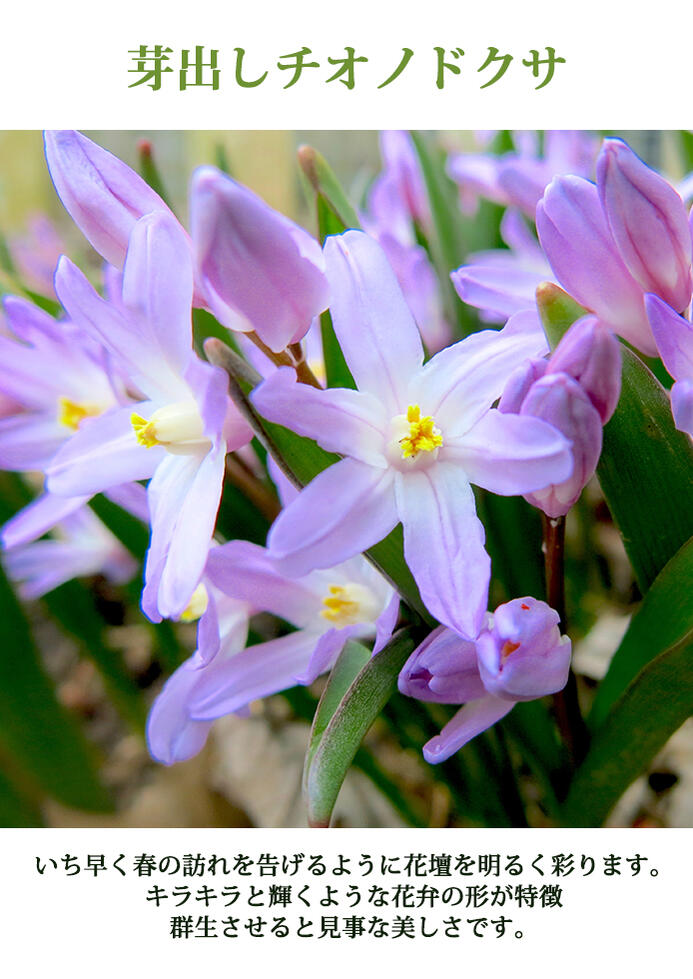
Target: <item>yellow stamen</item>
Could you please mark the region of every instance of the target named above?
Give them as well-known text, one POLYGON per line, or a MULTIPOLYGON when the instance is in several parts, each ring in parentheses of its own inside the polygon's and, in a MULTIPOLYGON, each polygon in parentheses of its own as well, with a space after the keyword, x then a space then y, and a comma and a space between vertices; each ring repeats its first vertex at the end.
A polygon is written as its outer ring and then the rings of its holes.
POLYGON ((190 601, 180 616, 180 621, 185 622, 192 622, 198 620, 205 612, 208 606, 209 596, 204 584, 199 584, 191 597, 190 601))
POLYGON ((414 458, 420 451, 433 452, 443 444, 442 434, 435 425, 432 415, 421 418, 419 405, 409 405, 406 418, 409 428, 409 434, 399 440, 403 459, 414 458))
POLYGON ((161 444, 155 434, 154 423, 146 419, 142 416, 136 413, 132 413, 130 419, 138 444, 142 445, 148 448, 156 446, 161 444))
POLYGON ((78 403, 62 396, 58 398, 58 419, 59 423, 77 432, 80 425, 85 418, 97 416, 101 413, 101 409, 97 405, 90 403, 78 403))

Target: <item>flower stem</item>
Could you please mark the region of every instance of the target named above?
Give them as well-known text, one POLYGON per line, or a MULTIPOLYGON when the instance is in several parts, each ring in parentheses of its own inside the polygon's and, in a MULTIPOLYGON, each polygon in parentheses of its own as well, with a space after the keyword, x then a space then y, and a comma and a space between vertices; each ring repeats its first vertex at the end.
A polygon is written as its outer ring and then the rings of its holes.
POLYGON ((303 357, 303 352, 299 343, 292 344, 286 349, 278 353, 271 350, 254 331, 245 334, 271 362, 278 366, 290 366, 296 370, 298 379, 301 383, 306 383, 321 389, 320 383, 310 369, 303 357))
MULTIPOLYGON (((550 518, 542 513, 543 545, 547 603, 559 614, 562 634, 567 632, 567 620, 565 604, 564 569, 565 517, 550 518)), ((585 756, 588 744, 588 733, 579 706, 576 677, 571 668, 566 686, 554 695, 553 700, 556 718, 561 734, 570 756, 572 766, 576 767, 585 756)))
POLYGON ((279 514, 281 507, 276 495, 270 491, 244 463, 237 454, 233 453, 226 456, 226 474, 230 482, 237 487, 266 519, 271 523, 279 514))

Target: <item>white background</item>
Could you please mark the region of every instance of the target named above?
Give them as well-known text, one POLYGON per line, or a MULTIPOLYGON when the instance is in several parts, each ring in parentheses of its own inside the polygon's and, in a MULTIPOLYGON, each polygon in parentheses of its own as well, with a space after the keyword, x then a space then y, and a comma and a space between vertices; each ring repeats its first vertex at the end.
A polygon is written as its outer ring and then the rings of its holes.
MULTIPOLYGON (((598 979, 615 975, 636 978, 689 975, 690 927, 689 878, 691 833, 687 830, 263 830, 132 830, 17 830, 0 832, 3 854, 2 974, 32 977, 49 973, 83 979, 122 979, 151 973, 171 979, 205 976, 212 967, 215 977, 248 974, 261 977, 328 975, 332 979, 352 979, 358 969, 365 978, 393 975, 405 979, 439 975, 496 977, 506 970, 515 978, 557 976, 563 979, 598 979), (170 898, 158 909, 144 898, 154 883, 167 888, 208 884, 216 889, 245 880, 237 877, 121 876, 116 872, 68 877, 48 866, 43 876, 36 874, 34 857, 55 857, 104 853, 111 859, 126 852, 128 868, 137 854, 215 853, 232 858, 238 854, 285 853, 323 854, 329 867, 334 853, 352 855, 354 868, 362 854, 423 852, 473 855, 480 853, 519 854, 528 871, 521 877, 428 878, 429 885, 472 884, 560 883, 564 908, 519 910, 513 907, 449 908, 441 916, 462 917, 463 937, 456 939, 308 939, 234 938, 174 940, 168 937, 170 914, 192 914, 195 921, 206 909, 189 901, 176 911, 170 898), (551 854, 570 853, 595 856, 598 869, 590 876, 540 877, 528 867, 539 853, 545 856, 540 866, 549 871, 551 854), (523 931, 523 939, 493 938, 491 926, 483 939, 473 938, 465 919, 504 915, 523 931), (601 877, 604 855, 632 856, 637 852, 649 859, 638 877, 630 877, 625 860, 621 877, 601 877)), ((364 915, 432 915, 427 910, 391 910, 368 906, 336 908, 255 908, 244 914, 238 903, 228 910, 213 903, 207 913, 214 918, 299 914, 318 922, 321 914, 364 915)), ((329 877, 316 878, 306 874, 284 880, 297 888, 302 883, 360 884, 363 892, 379 877, 329 877)), ((247 878, 265 889, 273 878, 247 878)), ((382 883, 408 882, 406 877, 392 877, 382 883)))
MULTIPOLYGON (((686 877, 691 871, 691 831, 432 831, 1 830, 2 873, 0 901, 2 973, 19 977, 52 974, 105 979, 156 972, 157 976, 233 975, 251 970, 262 977, 328 971, 331 979, 389 972, 403 977, 442 974, 495 976, 507 968, 515 976, 557 975, 562 977, 682 975, 688 961, 690 917, 686 877), (90 853, 282 851, 311 853, 427 850, 443 852, 644 853, 660 871, 659 877, 567 879, 565 911, 525 912, 525 938, 417 942, 377 940, 319 942, 307 940, 170 941, 163 913, 143 902, 144 882, 111 874, 96 879, 35 874, 34 856, 90 853)), ((71 127, 104 129, 261 128, 582 128, 601 129, 690 128, 693 124, 689 11, 679 2, 617 4, 596 0, 567 4, 505 0, 482 4, 401 0, 396 4, 365 0, 245 4, 127 0, 104 6, 88 0, 64 0, 60 3, 11 3, 3 9, 3 90, 0 102, 0 127, 22 129, 71 127), (155 93, 144 86, 129 90, 130 47, 161 42, 177 50, 200 44, 221 49, 222 90, 194 89, 181 94, 174 83, 155 93), (278 57, 306 44, 321 63, 350 44, 372 60, 360 69, 355 90, 321 82, 331 69, 308 74, 291 91, 281 92, 287 74, 272 69, 278 57), (529 71, 518 64, 529 49, 550 45, 566 60, 549 86, 535 93, 529 71), (474 70, 491 44, 516 56, 506 77, 482 92, 474 70), (461 76, 448 75, 444 91, 435 89, 434 44, 468 51, 461 76), (249 69, 269 67, 268 80, 256 89, 240 90, 233 84, 233 47, 246 48, 249 69), (382 92, 374 89, 398 63, 402 46, 415 48, 415 57, 400 79, 382 92)))
POLYGON ((3 5, 1 128, 297 128, 356 128, 405 127, 461 129, 512 128, 689 128, 693 117, 690 43, 692 7, 676 0, 613 2, 606 0, 496 0, 480 3, 467 0, 370 0, 231 3, 226 0, 126 0, 100 5, 90 0, 63 0, 59 3, 14 2, 3 5), (175 73, 158 93, 144 86, 128 90, 131 50, 142 44, 166 43, 176 51, 199 44, 219 49, 223 90, 177 90, 175 73), (281 92, 290 72, 272 70, 278 56, 309 46, 321 63, 352 45, 372 60, 358 67, 357 87, 351 92, 337 81, 327 85, 320 81, 335 69, 311 70, 290 90, 281 92), (530 70, 518 63, 532 47, 541 50, 549 44, 566 60, 547 87, 534 93, 530 70), (481 92, 476 71, 491 45, 516 56, 505 78, 481 92), (444 91, 436 90, 432 47, 464 48, 463 75, 449 76, 444 91), (256 89, 238 89, 233 80, 235 46, 247 49, 248 74, 269 67, 269 78, 256 89), (415 49, 415 56, 398 81, 378 92, 375 87, 397 66, 403 46, 415 49))

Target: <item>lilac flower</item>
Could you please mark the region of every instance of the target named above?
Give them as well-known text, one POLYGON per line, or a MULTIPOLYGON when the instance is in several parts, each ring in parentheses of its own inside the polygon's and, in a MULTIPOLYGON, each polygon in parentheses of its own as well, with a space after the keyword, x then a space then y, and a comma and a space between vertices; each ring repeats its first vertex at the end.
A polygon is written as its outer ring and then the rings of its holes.
POLYGON ((377 220, 386 219, 392 215, 392 204, 396 201, 398 206, 408 219, 409 224, 417 222, 424 231, 430 229, 431 213, 423 175, 410 134, 403 130, 381 131, 379 137, 380 151, 384 166, 383 171, 375 180, 370 194, 369 209, 377 220))
POLYGON ((558 281, 579 303, 595 313, 600 320, 648 355, 656 352, 645 313, 643 291, 630 274, 617 249, 601 206, 597 186, 578 177, 562 177, 550 184, 537 208, 537 227, 540 241, 558 281))
POLYGON ((363 227, 382 247, 393 269, 428 350, 435 353, 451 340, 451 329, 445 318, 436 274, 425 249, 417 243, 416 224, 426 231, 430 228, 431 216, 423 178, 410 135, 402 130, 381 132, 381 151, 385 169, 375 180, 369 193, 367 210, 362 216, 363 227))
POLYGON ((328 306, 328 293, 322 252, 317 241, 292 221, 270 208, 256 195, 212 166, 197 168, 192 179, 190 209, 197 281, 211 310, 225 326, 244 332, 254 331, 273 351, 278 352, 305 335, 314 317, 328 306))
POLYGON ((483 621, 490 570, 482 526, 476 515, 471 482, 504 495, 529 492, 568 477, 572 466, 568 443, 553 427, 537 419, 504 415, 491 407, 519 359, 545 352, 545 341, 535 314, 520 314, 501 331, 484 331, 440 352, 424 365, 420 336, 383 252, 366 234, 353 231, 327 240, 325 253, 333 299, 331 309, 335 331, 359 391, 337 389, 319 390, 296 384, 293 370, 283 367, 255 390, 254 402, 263 415, 315 440, 323 447, 346 457, 319 475, 278 517, 267 538, 270 552, 288 573, 299 574, 338 563, 382 540, 400 520, 404 529, 405 557, 428 608, 443 622, 467 636, 476 636, 483 621))
POLYGON ((410 657, 400 674, 398 683, 401 693, 423 700, 464 705, 438 735, 424 746, 424 758, 434 764, 446 760, 466 743, 507 714, 517 702, 530 700, 557 692, 565 686, 569 673, 571 646, 569 637, 560 635, 558 614, 545 603, 526 596, 501 605, 487 621, 475 642, 466 641, 443 627, 434 631, 410 657))
POLYGON ((535 133, 515 133, 515 143, 520 145, 518 151, 498 156, 487 154, 456 154, 450 156, 447 167, 449 175, 459 184, 463 199, 468 201, 474 193, 506 206, 516 207, 533 219, 536 207, 546 187, 555 176, 567 173, 590 176, 593 170, 596 153, 596 141, 585 132, 560 130, 545 132, 543 155, 539 151, 535 133))
POLYGON ((168 764, 199 752, 213 719, 244 709, 250 702, 296 685, 311 683, 318 675, 331 668, 348 639, 375 640, 374 655, 388 642, 398 615, 399 599, 391 587, 363 558, 356 558, 330 569, 294 579, 282 575, 264 548, 239 540, 211 549, 203 586, 209 602, 199 626, 197 652, 168 681, 154 705, 148 726, 148 738, 153 757, 168 764), (291 633, 244 649, 245 636, 236 611, 240 608, 246 612, 269 611, 296 627, 291 633), (222 622, 219 611, 230 605, 231 611, 222 622))
POLYGON ((553 518, 564 515, 577 500, 582 490, 594 473, 602 448, 602 427, 613 414, 620 394, 621 366, 620 348, 615 338, 606 327, 593 317, 583 317, 571 326, 548 361, 530 360, 519 366, 509 379, 498 406, 500 412, 534 416, 549 421, 571 441, 574 464, 569 479, 526 495, 527 500, 553 518))
POLYGON ((68 321, 59 322, 26 300, 9 296, 3 300, 7 323, 15 336, 0 336, 0 391, 11 399, 19 410, 0 419, 0 468, 22 471, 42 470, 60 447, 81 427, 85 420, 97 416, 110 409, 117 403, 114 383, 118 380, 109 366, 104 347, 87 338, 76 325, 68 321))
POLYGON ((692 244, 686 209, 680 196, 671 184, 641 161, 622 140, 606 139, 597 164, 597 184, 603 209, 618 250, 629 271, 645 292, 657 294, 679 313, 688 307, 693 289, 693 274, 691 266, 692 244))
MULTIPOLYGON (((209 307, 224 325, 234 330, 255 331, 263 342, 276 352, 304 336, 313 318, 327 307, 328 298, 321 251, 315 239, 290 220, 272 209, 253 193, 213 167, 200 167, 193 175, 190 199, 192 238, 180 227, 179 237, 194 254, 195 284, 194 305, 209 307)), ((70 215, 98 252, 117 268, 122 266, 134 224, 147 213, 172 214, 164 203, 138 175, 118 159, 76 131, 46 132, 46 157, 55 187, 70 215)))
POLYGON ((87 506, 82 505, 64 518, 54 527, 54 539, 46 539, 14 547, 3 555, 3 562, 11 579, 20 583, 20 595, 26 599, 37 598, 74 578, 101 574, 117 584, 129 581, 137 571, 137 564, 128 552, 87 506))
POLYGON ((47 216, 42 214, 35 214, 28 219, 26 231, 9 239, 8 245, 13 263, 22 282, 35 292, 48 297, 54 296, 53 281, 55 267, 60 256, 66 249, 57 228, 47 216))
POLYGON ((115 267, 123 267, 130 236, 138 219, 148 213, 157 212, 171 213, 168 207, 140 176, 116 157, 76 130, 45 131, 44 140, 48 168, 57 193, 69 214, 96 251, 115 267))
POLYGON ((505 322, 507 318, 517 312, 535 307, 535 297, 537 286, 551 276, 551 268, 537 240, 519 213, 509 209, 505 213, 501 222, 501 234, 508 248, 491 250, 470 255, 467 263, 451 273, 452 282, 460 298, 466 303, 479 309, 481 318, 487 322, 505 322))
POLYGON ((677 428, 693 437, 693 327, 689 321, 679 315, 657 296, 647 295, 646 306, 652 330, 659 353, 666 368, 675 381, 671 391, 671 401, 674 420, 677 428))
POLYGON ((152 477, 148 490, 152 536, 147 558, 143 609, 150 618, 177 617, 185 610, 206 561, 222 488, 225 454, 248 442, 252 434, 227 397, 227 377, 221 370, 201 361, 193 352, 191 320, 192 276, 190 252, 176 220, 161 212, 140 219, 133 230, 124 267, 121 305, 112 305, 98 295, 78 269, 63 257, 56 273, 56 289, 72 320, 107 347, 145 399, 90 420, 65 444, 47 468, 48 491, 60 495, 92 494, 120 483, 152 477))

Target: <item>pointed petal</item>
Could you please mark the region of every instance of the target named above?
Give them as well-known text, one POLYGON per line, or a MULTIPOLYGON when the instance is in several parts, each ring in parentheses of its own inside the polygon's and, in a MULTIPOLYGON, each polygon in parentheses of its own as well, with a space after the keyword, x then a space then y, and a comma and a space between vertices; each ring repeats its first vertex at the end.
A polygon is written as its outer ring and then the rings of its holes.
POLYGON ((451 273, 451 279, 458 295, 462 301, 491 315, 499 320, 503 320, 522 310, 531 309, 534 305, 537 286, 546 277, 534 267, 525 268, 519 263, 511 263, 511 253, 507 252, 509 260, 506 264, 487 265, 474 263, 463 266, 451 273))
POLYGON ((558 281, 579 303, 591 310, 608 325, 648 355, 655 352, 644 308, 643 291, 628 271, 619 254, 602 210, 596 185, 578 177, 567 176, 553 180, 538 205, 536 219, 539 238, 558 281))
POLYGON ((680 195, 665 179, 645 164, 621 139, 606 139, 597 162, 597 184, 602 205, 619 252, 631 274, 646 292, 657 294, 679 312, 686 309, 690 302, 693 285, 691 267, 692 245, 686 210, 680 195))
POLYGON ((296 684, 295 677, 306 668, 316 644, 316 636, 301 629, 285 636, 247 648, 241 652, 225 660, 200 679, 195 689, 191 710, 192 717, 201 720, 210 720, 238 710, 253 701, 289 688, 296 684))
POLYGON ((314 682, 317 677, 331 669, 347 641, 356 630, 354 626, 341 629, 332 628, 317 638, 311 657, 305 668, 297 672, 295 676, 295 682, 302 685, 308 685, 314 682))
POLYGON ((260 413, 270 420, 286 426, 295 432, 313 439, 324 449, 346 455, 373 466, 384 468, 386 464, 384 453, 384 432, 389 421, 385 416, 382 405, 373 395, 347 389, 335 388, 320 390, 309 385, 297 383, 295 370, 282 366, 253 391, 252 400, 260 413))
POLYGON ((462 469, 454 464, 439 462, 426 469, 398 475, 395 485, 398 513, 404 527, 404 551, 406 560, 419 588, 423 601, 434 616, 466 638, 474 639, 482 626, 487 606, 490 575, 490 559, 484 548, 485 535, 483 526, 477 517, 472 489, 462 469))
POLYGON ((305 574, 314 569, 331 567, 368 548, 385 537, 397 523, 393 486, 393 476, 390 470, 380 470, 350 459, 344 459, 319 474, 279 516, 269 532, 268 545, 271 555, 281 560, 280 567, 288 574, 305 574))
POLYGON ((208 452, 203 458, 193 457, 170 456, 159 466, 148 488, 152 529, 152 540, 147 560, 145 576, 151 592, 152 579, 157 580, 156 607, 161 616, 175 618, 182 614, 200 580, 208 556, 222 489, 226 449, 223 444, 208 452))
POLYGON ((227 595, 246 601, 256 609, 269 612, 300 628, 317 618, 321 605, 320 598, 310 586, 309 580, 298 580, 282 575, 266 549, 247 541, 236 540, 212 549, 207 560, 206 572, 213 584, 227 595))
POLYGON ((47 488, 58 495, 71 496, 97 493, 109 487, 132 481, 149 478, 166 454, 166 450, 157 446, 148 449, 137 443, 131 423, 131 414, 149 409, 143 405, 133 404, 84 421, 75 435, 64 444, 47 468, 47 488))
POLYGON ((515 706, 514 702, 494 697, 490 695, 467 703, 444 727, 439 735, 430 740, 423 748, 424 758, 431 764, 437 764, 446 760, 476 736, 486 730, 507 714, 515 706))
POLYGON ((131 230, 139 217, 153 211, 168 211, 167 206, 142 178, 116 157, 75 130, 46 131, 44 136, 46 157, 50 174, 57 192, 67 211, 90 243, 107 261, 119 268, 123 263, 131 230))
POLYGON ((330 307, 334 327, 347 363, 360 391, 368 392, 383 400, 389 413, 393 415, 406 409, 409 378, 421 368, 424 354, 420 335, 391 267, 377 242, 362 232, 349 231, 341 235, 329 237, 325 244, 326 267, 332 295, 330 307))
POLYGON ((540 357, 549 349, 536 311, 529 310, 514 314, 502 330, 487 330, 478 332, 437 354, 426 364, 418 382, 418 399, 423 413, 432 415, 443 433, 443 437, 462 435, 472 427, 501 394, 506 382, 520 362, 529 357, 540 357))
POLYGON ((192 326, 191 315, 193 288, 192 259, 186 235, 172 214, 154 213, 141 218, 133 228, 124 265, 122 299, 125 310, 133 317, 134 327, 150 344, 174 374, 182 374, 191 355, 192 339, 192 326))
POLYGON ((470 482, 499 495, 517 495, 541 489, 553 483, 560 483, 571 475, 573 467, 571 444, 559 431, 546 421, 531 417, 503 413, 491 408, 471 430, 458 440, 446 443, 446 459, 450 456, 461 465, 470 482))
POLYGON ((646 298, 646 306, 651 327, 658 350, 666 368, 674 379, 681 380, 693 377, 693 325, 683 317, 679 315, 659 297, 649 294, 646 298))
POLYGON ((255 330, 264 343, 277 353, 301 338, 310 326, 312 319, 327 307, 328 289, 324 271, 324 260, 318 244, 307 232, 271 208, 251 191, 209 165, 195 170, 191 187, 191 224, 197 272, 208 302, 216 316, 231 329, 255 330))
POLYGON ((187 661, 171 676, 154 702, 149 715, 146 733, 148 748, 152 757, 161 764, 169 765, 192 758, 201 751, 207 739, 213 721, 199 721, 191 719, 189 712, 189 702, 192 691, 200 678, 200 673, 192 659, 187 661))
POLYGON ((8 549, 30 542, 44 535, 67 516, 73 513, 88 501, 89 496, 66 497, 56 496, 49 493, 45 493, 20 511, 5 524, 0 532, 0 542, 3 548, 8 549))

